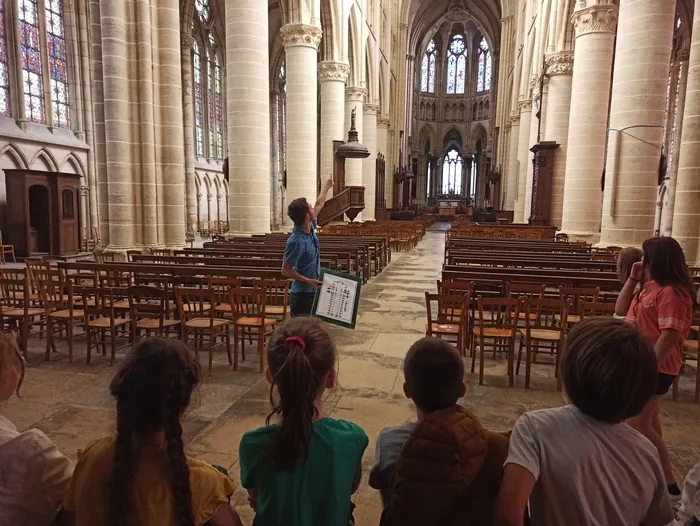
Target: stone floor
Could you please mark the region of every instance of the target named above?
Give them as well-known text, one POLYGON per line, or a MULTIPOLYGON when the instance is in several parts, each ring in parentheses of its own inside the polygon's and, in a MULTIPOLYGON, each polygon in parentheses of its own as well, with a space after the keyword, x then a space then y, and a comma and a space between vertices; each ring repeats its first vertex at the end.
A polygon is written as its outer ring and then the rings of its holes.
MULTIPOLYGON (((371 440, 363 461, 364 481, 355 497, 357 525, 377 525, 381 511, 379 494, 367 486, 366 478, 373 461, 375 440, 382 427, 406 423, 414 417, 414 409, 402 392, 402 359, 410 345, 424 334, 425 314, 424 292, 435 290, 443 258, 444 236, 438 224, 412 252, 394 255, 392 263, 376 278, 363 288, 358 325, 355 331, 331 328, 340 354, 339 388, 327 396, 326 407, 332 416, 353 421, 362 426, 371 440)), ((84 346, 80 339, 74 363, 69 364, 64 353, 57 353, 49 363, 43 362, 43 341, 34 340, 30 352, 30 365, 20 399, 13 399, 0 410, 20 428, 38 427, 48 434, 68 456, 73 458, 89 441, 114 431, 114 405, 108 393, 108 384, 115 370, 104 357, 93 357, 93 365, 84 364, 84 346)), ((243 432, 262 425, 269 410, 269 386, 257 370, 255 359, 250 357, 237 373, 229 369, 224 353, 218 353, 213 373, 206 378, 185 420, 185 430, 188 452, 195 456, 228 468, 233 478, 238 479, 238 445, 243 432)), ((487 357, 485 386, 479 386, 477 376, 467 373, 469 389, 463 403, 473 409, 487 426, 499 430, 509 429, 520 414, 530 410, 562 405, 566 398, 556 390, 552 367, 535 366, 532 390, 524 390, 522 378, 516 378, 516 387, 508 389, 504 362, 487 357)), ((699 405, 692 403, 692 379, 683 379, 680 402, 667 401, 663 404, 665 428, 675 467, 681 477, 700 460, 699 405)), ((233 500, 246 525, 253 521, 243 489, 238 489, 233 500)))

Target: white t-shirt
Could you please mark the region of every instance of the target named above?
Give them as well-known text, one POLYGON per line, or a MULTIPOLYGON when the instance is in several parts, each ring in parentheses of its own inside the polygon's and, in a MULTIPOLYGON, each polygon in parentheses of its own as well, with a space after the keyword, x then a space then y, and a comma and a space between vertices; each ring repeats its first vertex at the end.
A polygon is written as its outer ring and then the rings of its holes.
POLYGON ((609 425, 584 414, 573 405, 558 408, 535 411, 522 415, 515 425, 510 442, 510 449, 506 464, 517 464, 528 470, 537 480, 530 500, 530 507, 533 526, 658 526, 667 525, 673 518, 665 481, 656 449, 646 438, 626 424, 609 425))
POLYGON ((0 526, 48 526, 54 521, 63 500, 69 490, 73 467, 72 462, 63 455, 49 438, 41 430, 31 429, 20 433, 10 421, 0 415, 0 526))

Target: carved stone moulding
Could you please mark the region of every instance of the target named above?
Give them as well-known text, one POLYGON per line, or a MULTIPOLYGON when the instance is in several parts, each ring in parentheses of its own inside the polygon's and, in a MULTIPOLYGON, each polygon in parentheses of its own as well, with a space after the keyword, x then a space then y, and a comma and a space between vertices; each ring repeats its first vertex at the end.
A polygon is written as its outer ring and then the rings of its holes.
POLYGON ((346 87, 346 101, 360 102, 364 102, 367 95, 367 89, 359 87, 346 87))
POLYGON ((577 38, 583 35, 591 33, 614 33, 616 29, 618 20, 618 6, 611 4, 600 4, 575 10, 572 16, 572 23, 575 29, 575 34, 577 38))
POLYGON ((363 108, 364 114, 365 115, 373 115, 377 116, 379 114, 380 110, 380 106, 377 104, 365 104, 363 108))
POLYGON ((551 53, 546 55, 545 60, 547 74, 548 76, 565 75, 573 75, 573 70, 574 56, 572 51, 563 51, 561 52, 551 53))
POLYGON ((518 102, 518 112, 521 113, 525 111, 532 111, 532 100, 528 99, 524 100, 522 100, 518 102))
POLYGON ((345 83, 347 81, 349 74, 349 66, 347 63, 339 62, 328 61, 319 63, 318 68, 319 82, 330 81, 336 81, 345 83))
POLYGON ((317 50, 319 46, 322 36, 322 30, 316 26, 304 24, 287 24, 281 28, 280 32, 283 38, 284 48, 298 46, 310 47, 317 50))

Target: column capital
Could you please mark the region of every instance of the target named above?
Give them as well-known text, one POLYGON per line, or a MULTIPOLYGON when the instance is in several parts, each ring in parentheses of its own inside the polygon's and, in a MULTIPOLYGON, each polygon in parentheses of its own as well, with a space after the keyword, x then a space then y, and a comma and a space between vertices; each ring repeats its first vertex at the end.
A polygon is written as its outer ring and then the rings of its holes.
POLYGON ((334 81, 346 83, 349 75, 349 66, 347 63, 330 61, 319 62, 318 69, 319 82, 334 81))
POLYGON ((380 106, 377 104, 365 104, 363 109, 364 113, 364 115, 369 115, 369 116, 373 115, 376 116, 379 114, 380 110, 380 106))
POLYGON ((618 6, 613 4, 600 4, 587 7, 577 8, 572 15, 571 21, 574 27, 576 38, 585 34, 594 33, 615 33, 618 20, 618 6))
POLYGON ((518 113, 520 114, 524 112, 531 112, 532 110, 532 101, 531 99, 528 99, 524 100, 520 100, 518 103, 518 113))
POLYGON ((377 127, 383 129, 389 129, 391 124, 390 119, 388 116, 382 116, 377 119, 377 127))
POLYGON ((519 114, 519 110, 515 112, 510 114, 508 120, 511 127, 517 123, 519 124, 520 115, 519 114))
POLYGON ((319 27, 311 25, 298 23, 300 24, 288 24, 282 27, 280 31, 283 39, 284 47, 311 47, 317 51, 322 37, 322 31, 319 27))
POLYGON ((677 52, 677 61, 678 63, 687 62, 689 61, 690 54, 690 50, 684 49, 677 52))
POLYGON ((573 69, 574 55, 573 51, 562 51, 560 52, 550 53, 545 56, 546 72, 548 76, 565 75, 573 75, 573 69))
POLYGON ((181 47, 184 49, 190 50, 193 46, 195 40, 193 36, 185 34, 181 34, 180 38, 181 42, 181 47))
POLYGON ((367 89, 360 87, 346 87, 346 101, 359 102, 364 103, 365 98, 367 95, 367 89))

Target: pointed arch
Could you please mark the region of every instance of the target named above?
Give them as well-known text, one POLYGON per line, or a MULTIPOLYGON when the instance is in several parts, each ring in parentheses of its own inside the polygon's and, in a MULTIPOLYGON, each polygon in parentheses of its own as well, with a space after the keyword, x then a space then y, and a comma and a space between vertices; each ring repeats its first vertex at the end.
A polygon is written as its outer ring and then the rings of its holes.
POLYGON ((348 55, 350 66, 350 74, 347 86, 361 87, 361 80, 364 76, 363 60, 364 56, 362 48, 363 43, 361 39, 362 32, 360 15, 354 3, 351 7, 348 19, 348 55))
POLYGON ((72 152, 70 152, 61 163, 59 171, 66 172, 65 166, 70 166, 76 174, 80 175, 84 177, 86 173, 84 166, 80 159, 72 152))
POLYGON ((485 151, 488 147, 488 133, 485 127, 480 123, 476 123, 472 128, 470 142, 472 149, 475 149, 477 141, 481 140, 482 146, 485 151))
POLYGON ((47 171, 58 172, 58 164, 55 158, 51 152, 45 148, 41 148, 34 156, 29 164, 29 169, 36 169, 37 162, 41 164, 39 164, 40 170, 42 167, 47 171))
POLYGON ((18 169, 28 169, 30 164, 27 159, 24 153, 18 146, 13 143, 7 143, 0 151, 0 158, 6 156, 12 159, 18 169))
POLYGON ((320 6, 321 20, 322 38, 320 46, 321 61, 342 60, 342 46, 339 40, 338 21, 338 13, 341 12, 337 4, 337 0, 320 0, 320 6))

